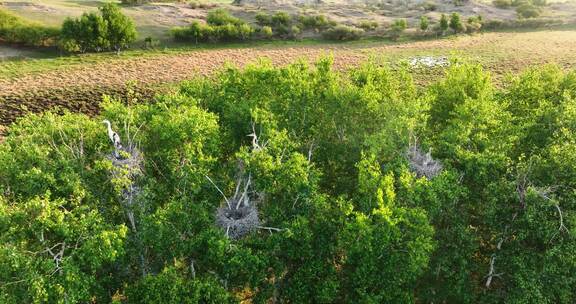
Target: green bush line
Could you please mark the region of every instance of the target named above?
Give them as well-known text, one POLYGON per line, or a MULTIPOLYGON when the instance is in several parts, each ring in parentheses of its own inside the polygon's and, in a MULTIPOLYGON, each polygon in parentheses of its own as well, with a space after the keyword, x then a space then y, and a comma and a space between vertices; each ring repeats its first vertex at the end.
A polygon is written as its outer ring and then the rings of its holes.
POLYGON ((4 9, 0 9, 0 41, 11 44, 38 47, 55 46, 61 30, 53 27, 49 27, 28 21, 4 9))

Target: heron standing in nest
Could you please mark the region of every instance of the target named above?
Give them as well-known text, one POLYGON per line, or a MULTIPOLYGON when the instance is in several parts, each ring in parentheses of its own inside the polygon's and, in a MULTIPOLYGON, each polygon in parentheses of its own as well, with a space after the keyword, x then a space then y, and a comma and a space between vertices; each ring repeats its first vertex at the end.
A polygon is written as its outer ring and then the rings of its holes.
POLYGON ((108 136, 111 142, 112 142, 115 149, 114 154, 116 158, 119 158, 119 155, 118 150, 122 148, 120 137, 116 132, 112 130, 110 121, 108 120, 103 120, 103 123, 107 125, 107 130, 108 136))

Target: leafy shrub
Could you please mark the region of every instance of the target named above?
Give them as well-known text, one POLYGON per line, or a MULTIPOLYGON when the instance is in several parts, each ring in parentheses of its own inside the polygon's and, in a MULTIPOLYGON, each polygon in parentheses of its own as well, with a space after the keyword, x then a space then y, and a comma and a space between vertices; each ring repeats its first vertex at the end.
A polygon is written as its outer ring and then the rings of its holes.
POLYGON ((429 21, 427 17, 425 16, 421 16, 420 18, 420 22, 419 26, 420 30, 424 32, 428 30, 429 26, 429 21))
POLYGON ((290 15, 288 13, 284 12, 276 12, 271 18, 271 23, 275 26, 277 27, 282 26, 290 26, 292 19, 290 15))
POLYGON ((472 33, 480 31, 483 25, 483 21, 484 23, 482 16, 476 16, 474 17, 469 17, 466 26, 466 30, 468 33, 472 33))
POLYGON ((273 34, 273 31, 271 27, 269 26, 265 26, 260 29, 260 33, 262 34, 264 38, 268 38, 266 39, 272 38, 273 34))
POLYGON ((495 0, 492 2, 495 7, 503 9, 507 9, 511 7, 512 5, 512 0, 495 0))
POLYGON ((268 26, 272 25, 272 17, 268 14, 264 12, 258 12, 255 17, 256 20, 259 25, 264 26, 268 26))
POLYGON ((344 25, 337 25, 337 26, 330 28, 322 33, 322 34, 325 39, 339 41, 344 41, 357 40, 363 36, 364 30, 353 27, 344 25))
POLYGON ((522 4, 516 8, 516 11, 519 17, 524 18, 534 18, 539 16, 540 14, 540 9, 537 7, 531 4, 522 4))
POLYGON ((208 12, 207 18, 206 21, 209 25, 220 26, 229 25, 227 24, 238 25, 244 23, 244 22, 237 18, 231 15, 230 14, 227 10, 223 9, 216 9, 208 12))
POLYGON ((366 31, 372 31, 378 28, 378 24, 376 21, 372 21, 364 20, 357 26, 360 28, 366 31))
POLYGON ((390 34, 391 38, 395 40, 399 38, 401 35, 406 29, 408 25, 406 19, 396 19, 392 24, 390 30, 390 34))
POLYGON ((67 51, 72 51, 76 49, 83 53, 89 51, 101 51, 110 47, 110 43, 107 39, 108 26, 102 16, 94 12, 90 13, 85 13, 78 19, 67 18, 64 22, 62 26, 61 41, 61 45, 66 46, 75 46, 71 48, 65 50, 67 51))
POLYGON ((115 4, 108 3, 99 8, 99 14, 95 12, 88 13, 84 13, 81 17, 76 19, 68 18, 63 22, 60 45, 64 50, 72 52, 77 51, 83 52, 90 51, 100 51, 111 48, 118 52, 127 46, 136 39, 137 33, 133 21, 128 17, 122 14, 120 10, 115 4))
POLYGON ((308 29, 312 28, 315 29, 324 29, 334 25, 335 24, 324 15, 300 15, 298 18, 299 22, 303 25, 303 28, 308 29))
POLYGON ((301 33, 301 29, 297 26, 295 25, 293 25, 290 30, 291 38, 293 39, 297 39, 301 33))
POLYGON ((466 31, 466 27, 462 22, 458 13, 452 13, 449 24, 449 27, 456 33, 461 33, 465 31, 466 31))
POLYGON ((448 17, 444 14, 442 14, 439 23, 439 29, 441 33, 445 33, 448 30, 449 26, 449 22, 448 17))
POLYGON ((108 3, 99 8, 102 16, 107 25, 107 31, 106 38, 109 42, 112 48, 116 50, 119 53, 121 49, 126 47, 131 43, 136 40, 137 34, 134 22, 128 17, 122 14, 118 6, 112 3, 108 3))
POLYGON ((4 9, 0 9, 0 40, 5 42, 30 46, 53 46, 60 32, 58 29, 44 26, 23 19, 4 9))

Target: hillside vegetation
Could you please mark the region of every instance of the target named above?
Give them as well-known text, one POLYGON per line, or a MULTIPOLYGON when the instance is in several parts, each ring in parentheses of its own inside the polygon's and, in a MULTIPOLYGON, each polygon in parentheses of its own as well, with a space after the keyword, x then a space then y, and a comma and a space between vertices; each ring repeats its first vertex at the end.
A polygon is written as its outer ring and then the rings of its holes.
POLYGON ((154 104, 105 98, 102 113, 93 118, 80 114, 31 114, 10 126, 0 150, 0 303, 235 303, 243 301, 253 303, 574 303, 576 286, 575 230, 576 220, 576 74, 551 66, 534 68, 510 78, 499 89, 494 86, 490 74, 477 65, 454 61, 440 80, 418 90, 408 70, 365 64, 348 72, 335 72, 328 58, 312 66, 301 62, 278 68, 265 64, 223 70, 211 78, 200 78, 182 83, 177 92, 156 97, 154 104), (113 147, 102 120, 108 120, 122 141, 113 147))

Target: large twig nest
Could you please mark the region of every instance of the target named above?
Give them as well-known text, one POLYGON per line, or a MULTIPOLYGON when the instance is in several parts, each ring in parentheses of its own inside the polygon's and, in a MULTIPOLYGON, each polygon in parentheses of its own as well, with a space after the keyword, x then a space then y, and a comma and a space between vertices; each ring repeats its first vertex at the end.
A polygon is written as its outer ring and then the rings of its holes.
POLYGON ((217 225, 221 227, 225 231, 227 236, 232 239, 239 239, 248 234, 259 227, 260 223, 257 207, 253 205, 237 207, 237 210, 234 206, 229 209, 227 205, 217 209, 216 220, 217 225))
POLYGON ((431 150, 424 154, 421 150, 417 145, 411 145, 407 152, 407 156, 410 167, 412 171, 416 173, 419 178, 424 176, 430 179, 438 175, 442 170, 442 164, 438 161, 433 159, 431 155, 431 150))
POLYGON ((117 149, 120 150, 107 155, 107 158, 112 161, 113 166, 118 170, 114 170, 113 175, 117 176, 121 170, 127 170, 130 178, 134 178, 142 174, 142 167, 143 157, 139 150, 135 147, 130 146, 125 148, 117 149))

